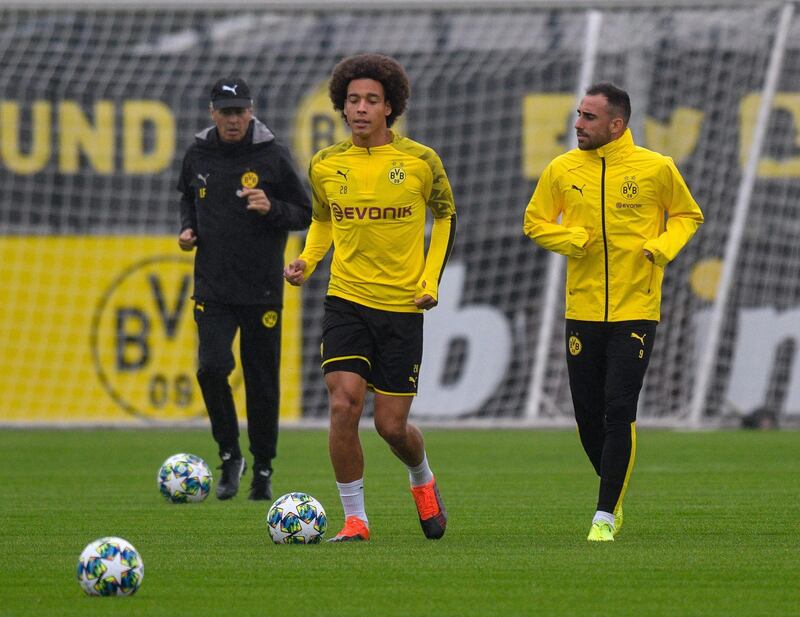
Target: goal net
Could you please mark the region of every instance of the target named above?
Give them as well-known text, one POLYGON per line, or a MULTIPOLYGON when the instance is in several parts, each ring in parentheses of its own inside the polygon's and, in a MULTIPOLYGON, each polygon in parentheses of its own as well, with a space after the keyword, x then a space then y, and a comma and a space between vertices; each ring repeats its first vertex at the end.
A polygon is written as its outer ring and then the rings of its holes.
MULTIPOLYGON (((442 284, 440 306, 426 314, 425 352, 414 417, 462 422, 567 424, 572 414, 564 360, 562 278, 554 307, 545 304, 550 256, 522 235, 522 215, 542 168, 570 144, 579 74, 584 58, 588 12, 577 9, 491 5, 481 8, 303 8, 244 8, 235 12, 203 8, 0 8, 0 278, 3 294, 0 328, 0 422, 125 422, 189 421, 205 417, 196 382, 195 334, 191 314, 191 257, 177 250, 178 194, 175 189, 182 155, 197 131, 210 124, 207 106, 211 83, 232 73, 248 79, 254 94, 255 112, 292 150, 302 173, 314 151, 348 135, 326 96, 326 81, 334 64, 346 55, 370 50, 394 56, 407 68, 413 96, 397 130, 434 148, 441 156, 454 190, 458 215, 457 242, 442 284), (556 312, 551 331, 539 331, 546 310, 556 312), (544 378, 532 392, 537 361, 544 378), (535 357, 543 335, 545 354, 535 357)), ((732 220, 784 4, 755 2, 715 8, 596 8, 602 18, 592 81, 611 80, 631 92, 635 142, 673 157, 704 212, 706 223, 665 274, 661 323, 639 410, 642 422, 686 425, 732 220)), ((717 424, 764 408, 779 411, 789 420, 800 417, 800 363, 793 358, 800 331, 800 215, 800 17, 793 18, 759 164, 700 421, 717 424)), ((317 361, 328 259, 301 291, 289 290, 285 307, 282 416, 289 419, 324 419, 328 402, 317 361)), ((294 236, 287 257, 297 255, 304 238, 294 236)), ((243 397, 238 370, 233 378, 241 408, 243 397)))

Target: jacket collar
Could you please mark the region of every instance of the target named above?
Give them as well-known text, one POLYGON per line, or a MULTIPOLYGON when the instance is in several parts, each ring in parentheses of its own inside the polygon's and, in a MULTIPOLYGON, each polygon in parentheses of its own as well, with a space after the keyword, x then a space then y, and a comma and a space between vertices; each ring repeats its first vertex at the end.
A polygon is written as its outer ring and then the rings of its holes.
MULTIPOLYGON (((257 118, 253 117, 246 134, 242 141, 231 145, 236 146, 240 146, 270 142, 274 140, 275 136, 267 126, 257 118)), ((221 145, 229 145, 219 139, 216 127, 213 125, 197 133, 195 137, 199 142, 217 143, 221 145)))
POLYGON ((594 151, 598 157, 605 158, 607 163, 614 163, 624 159, 632 152, 635 146, 630 128, 626 128, 623 134, 618 138, 599 148, 594 151))
POLYGON ((353 143, 352 136, 348 139, 351 148, 365 152, 369 153, 374 150, 383 151, 380 149, 388 149, 402 139, 404 139, 399 134, 390 129, 389 132, 391 136, 391 140, 387 143, 380 146, 373 146, 366 148, 358 146, 353 143))

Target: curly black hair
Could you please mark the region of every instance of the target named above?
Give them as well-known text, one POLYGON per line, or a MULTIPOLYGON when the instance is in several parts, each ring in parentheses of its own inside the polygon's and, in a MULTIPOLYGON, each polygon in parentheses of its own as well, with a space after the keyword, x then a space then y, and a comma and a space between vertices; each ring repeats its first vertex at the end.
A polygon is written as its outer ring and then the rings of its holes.
POLYGON ((401 65, 394 59, 385 55, 368 53, 356 55, 346 58, 338 63, 333 70, 329 85, 329 95, 335 110, 340 112, 344 118, 344 109, 349 83, 357 79, 372 79, 381 83, 384 89, 386 100, 391 104, 391 112, 387 119, 387 126, 391 127, 396 119, 405 111, 407 102, 410 95, 410 86, 407 74, 401 65))

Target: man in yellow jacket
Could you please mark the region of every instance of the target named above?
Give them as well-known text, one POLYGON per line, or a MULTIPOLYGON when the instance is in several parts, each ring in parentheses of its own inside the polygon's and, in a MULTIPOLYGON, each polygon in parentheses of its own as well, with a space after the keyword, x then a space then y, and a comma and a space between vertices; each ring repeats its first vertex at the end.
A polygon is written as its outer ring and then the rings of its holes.
POLYGON ((609 82, 591 85, 580 103, 575 128, 579 147, 555 158, 543 172, 525 212, 524 233, 543 247, 568 257, 566 289, 566 338, 569 381, 580 440, 600 479, 598 502, 588 541, 613 541, 622 524, 622 503, 635 458, 637 402, 651 354, 660 311, 663 269, 678 253, 703 222, 703 215, 671 158, 635 145, 628 125, 631 109, 629 94, 609 82))

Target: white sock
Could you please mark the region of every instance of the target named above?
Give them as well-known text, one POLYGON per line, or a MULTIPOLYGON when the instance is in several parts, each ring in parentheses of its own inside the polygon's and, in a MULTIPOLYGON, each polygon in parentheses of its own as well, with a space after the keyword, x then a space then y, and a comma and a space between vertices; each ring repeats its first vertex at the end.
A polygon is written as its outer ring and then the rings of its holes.
POLYGON ((344 512, 346 518, 350 516, 355 516, 364 521, 365 524, 369 524, 365 510, 365 506, 363 482, 363 478, 347 483, 342 483, 336 482, 344 512))
POLYGON ((412 487, 420 486, 428 483, 434 479, 433 474, 428 463, 426 453, 423 453, 423 460, 419 465, 412 467, 407 465, 410 483, 412 487))
POLYGON ((615 528, 615 519, 614 515, 615 514, 597 510, 595 514, 592 522, 593 524, 602 521, 609 523, 613 527, 615 528))

